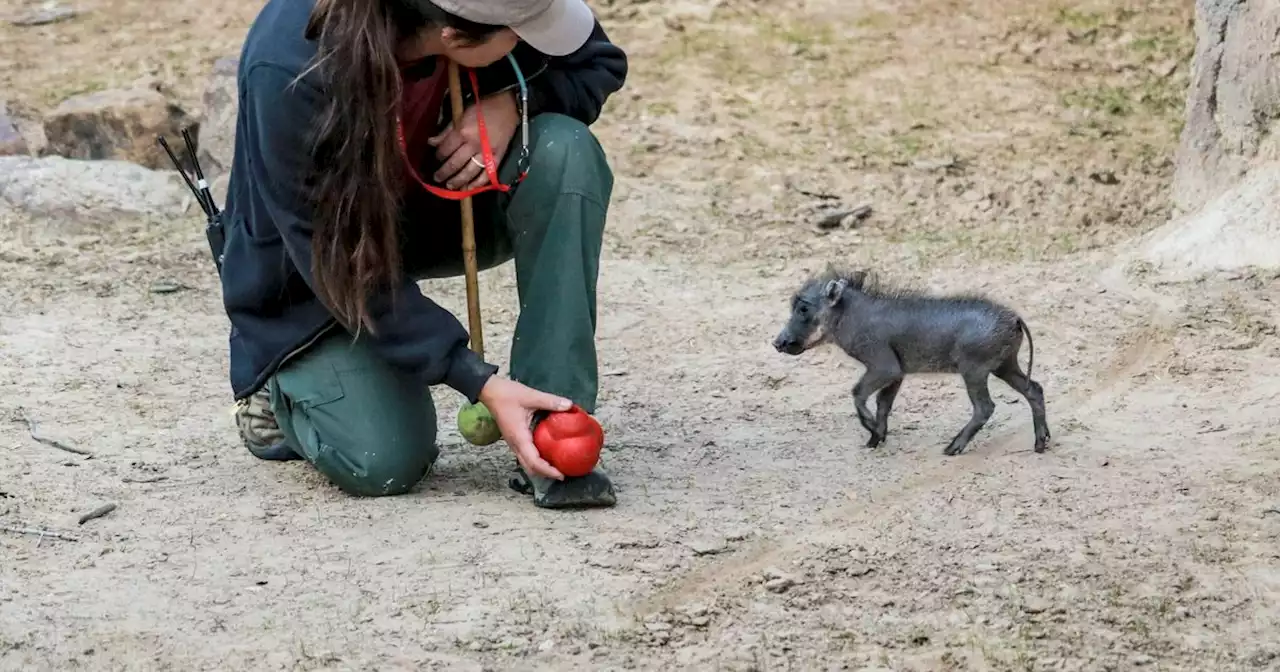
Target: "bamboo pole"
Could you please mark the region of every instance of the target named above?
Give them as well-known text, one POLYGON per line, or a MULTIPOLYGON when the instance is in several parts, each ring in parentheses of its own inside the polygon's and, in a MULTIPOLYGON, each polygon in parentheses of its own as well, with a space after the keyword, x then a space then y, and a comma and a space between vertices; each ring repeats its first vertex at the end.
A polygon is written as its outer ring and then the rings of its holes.
MULTIPOLYGON (((483 358, 484 348, 479 298, 474 216, 471 196, 461 200, 462 245, 465 275, 471 349, 483 358)), ((448 66, 448 77, 452 108, 452 116, 455 126, 461 123, 464 112, 461 84, 458 65, 450 59, 448 66)))

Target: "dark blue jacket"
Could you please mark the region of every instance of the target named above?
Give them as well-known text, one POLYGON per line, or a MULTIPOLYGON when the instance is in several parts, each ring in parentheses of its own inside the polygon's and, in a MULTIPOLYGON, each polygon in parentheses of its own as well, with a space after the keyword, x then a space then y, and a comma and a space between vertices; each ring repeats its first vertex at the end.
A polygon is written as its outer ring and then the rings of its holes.
MULTIPOLYGON (((314 295, 311 274, 312 226, 304 186, 310 158, 307 134, 326 94, 315 70, 291 87, 316 53, 316 44, 305 39, 304 32, 314 0, 269 0, 251 27, 241 53, 238 75, 239 104, 234 154, 224 215, 226 231, 222 276, 223 301, 230 320, 230 380, 236 400, 252 395, 280 366, 337 325, 332 314, 314 295)), ((369 297, 377 334, 361 333, 389 363, 420 378, 424 387, 444 383, 475 403, 481 388, 497 368, 483 361, 468 348, 468 333, 455 316, 422 294, 414 280, 406 279, 396 292, 369 297)), ((622 87, 628 67, 624 52, 610 42, 598 23, 593 38, 577 53, 561 58, 546 57, 521 42, 514 53, 530 85, 530 114, 558 111, 590 124, 596 120, 607 97, 622 87)), ((483 95, 515 86, 515 74, 504 58, 477 73, 483 95)), ((467 100, 471 98, 470 86, 463 86, 467 100)))

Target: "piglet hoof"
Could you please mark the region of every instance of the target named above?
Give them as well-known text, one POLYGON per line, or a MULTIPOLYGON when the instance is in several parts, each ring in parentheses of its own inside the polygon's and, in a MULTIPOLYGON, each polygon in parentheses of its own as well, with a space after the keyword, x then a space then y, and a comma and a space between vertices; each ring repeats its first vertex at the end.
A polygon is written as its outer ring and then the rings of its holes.
POLYGON ((965 446, 964 445, 953 442, 944 449, 943 454, 947 456, 955 456, 960 454, 964 450, 965 446))
POLYGON ((885 439, 884 435, 877 433, 872 433, 865 445, 865 448, 873 449, 882 444, 885 439))

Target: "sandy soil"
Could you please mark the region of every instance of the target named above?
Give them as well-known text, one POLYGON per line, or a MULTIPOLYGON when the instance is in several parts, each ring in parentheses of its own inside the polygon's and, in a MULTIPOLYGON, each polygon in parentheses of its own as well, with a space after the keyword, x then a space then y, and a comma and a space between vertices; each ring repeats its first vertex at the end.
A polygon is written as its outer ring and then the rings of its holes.
MULTIPOLYGON (((226 325, 197 221, 129 222, 73 234, 27 227, 19 213, 0 213, 0 528, 0 669, 519 669, 1280 670, 1280 476, 1275 277, 1244 274, 1170 286, 1115 260, 1138 235, 1163 222, 1192 40, 1190 3, 1054 2, 615 0, 595 5, 633 61, 632 77, 597 128, 619 175, 601 285, 602 410, 620 502, 612 511, 545 513, 505 487, 510 453, 466 446, 446 423, 444 455, 434 476, 405 498, 355 501, 338 493, 305 465, 255 462, 236 442, 226 381, 226 325), (890 280, 943 290, 983 290, 1017 307, 1030 322, 1054 441, 1049 453, 1034 454, 1027 404, 996 381, 997 414, 965 455, 946 459, 940 450, 970 413, 959 379, 921 376, 903 385, 886 446, 867 451, 848 393, 861 368, 832 350, 790 360, 768 348, 796 282, 828 261, 869 267, 890 280), (824 211, 869 204, 873 214, 855 226, 816 230, 824 211), (32 441, 23 416, 38 420, 40 433, 93 453, 87 458, 32 441), (76 518, 106 501, 119 508, 81 526, 76 518), (48 528, 73 540, 14 533, 13 528, 48 528)), ((0 25, 0 84, 18 112, 38 114, 68 94, 159 75, 193 108, 212 59, 233 53, 257 3, 226 2, 206 21, 195 1, 82 0, 78 19, 35 29, 0 25)), ((504 355, 514 319, 514 281, 509 267, 482 276, 489 350, 504 355)), ((463 283, 457 279, 424 287, 463 315, 463 283)), ((455 414, 457 395, 437 391, 442 418, 455 414)))

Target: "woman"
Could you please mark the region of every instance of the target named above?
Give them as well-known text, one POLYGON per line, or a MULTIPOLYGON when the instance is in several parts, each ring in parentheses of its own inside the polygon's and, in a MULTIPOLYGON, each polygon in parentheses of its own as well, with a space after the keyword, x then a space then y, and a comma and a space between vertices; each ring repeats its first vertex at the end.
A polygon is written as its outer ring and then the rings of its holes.
POLYGON ((581 0, 269 0, 248 34, 240 59, 237 137, 225 212, 224 303, 231 322, 230 369, 242 438, 253 455, 270 460, 304 458, 345 492, 366 497, 405 493, 429 472, 437 456, 435 411, 428 387, 442 383, 490 409, 528 481, 538 507, 612 506, 613 486, 603 471, 567 480, 538 456, 530 435, 540 411, 565 409, 573 402, 592 414, 597 392, 595 333, 597 268, 613 178, 604 154, 589 129, 607 97, 622 87, 628 64, 581 0), (509 378, 468 349, 468 334, 456 317, 421 294, 414 280, 462 274, 459 204, 444 192, 488 187, 493 176, 504 186, 474 197, 478 262, 485 269, 514 258, 521 309, 514 335, 509 378), (447 58, 460 64, 468 106, 461 120, 448 119, 447 58), (478 136, 481 118, 493 153, 490 171, 478 136))

